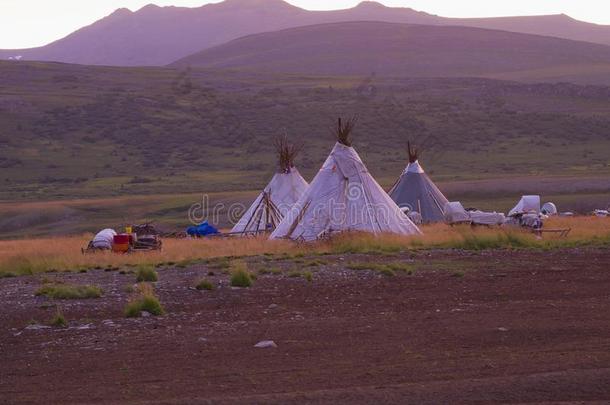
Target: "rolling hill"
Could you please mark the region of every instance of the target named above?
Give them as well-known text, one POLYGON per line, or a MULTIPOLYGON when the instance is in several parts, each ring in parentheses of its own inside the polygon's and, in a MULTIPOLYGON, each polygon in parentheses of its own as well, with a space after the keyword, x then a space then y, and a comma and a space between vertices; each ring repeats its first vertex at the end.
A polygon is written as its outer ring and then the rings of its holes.
POLYGON ((431 25, 469 26, 545 35, 610 45, 610 27, 577 21, 564 15, 471 19, 451 19, 428 14, 407 8, 390 8, 374 2, 363 2, 351 9, 331 11, 308 11, 291 5, 281 0, 227 0, 220 3, 207 5, 196 8, 147 6, 135 12, 122 8, 112 14, 57 41, 42 47, 22 50, 0 50, 0 58, 20 56, 27 60, 40 60, 84 64, 130 66, 162 66, 196 52, 246 35, 295 27, 325 23, 355 21, 363 20, 431 25))
POLYGON ((36 200, 149 194, 249 190, 263 186, 276 168, 272 138, 285 132, 305 145, 297 163, 303 175, 309 178, 318 170, 333 143, 332 127, 338 116, 359 116, 353 142, 374 176, 388 186, 404 168, 406 139, 425 145, 425 165, 436 181, 493 177, 558 174, 607 176, 610 171, 608 129, 610 125, 610 87, 555 83, 532 84, 477 78, 329 77, 202 69, 104 67, 22 61, 18 63, 0 62, 0 200, 36 200))
POLYGON ((244 37, 216 47, 199 52, 176 62, 171 66, 182 67, 230 68, 301 74, 330 75, 368 75, 373 73, 385 76, 428 77, 507 77, 519 73, 526 81, 528 72, 537 72, 536 80, 545 80, 542 73, 546 70, 553 72, 561 71, 565 75, 573 73, 575 80, 610 83, 610 46, 541 36, 475 28, 414 25, 378 22, 347 22, 301 27, 244 37))

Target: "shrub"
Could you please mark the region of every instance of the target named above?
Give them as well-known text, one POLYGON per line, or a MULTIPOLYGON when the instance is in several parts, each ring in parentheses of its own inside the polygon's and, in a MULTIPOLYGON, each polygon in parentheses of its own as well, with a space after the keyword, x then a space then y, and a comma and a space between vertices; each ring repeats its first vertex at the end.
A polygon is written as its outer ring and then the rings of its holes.
POLYGON ((136 282, 142 282, 146 281, 149 282, 156 282, 158 279, 158 274, 151 265, 139 265, 136 274, 136 282))
POLYGON ((321 260, 312 260, 305 263, 304 264, 305 267, 315 267, 319 266, 324 265, 327 263, 321 260))
POLYGON ((288 277, 294 278, 299 277, 301 277, 301 272, 294 270, 288 273, 288 277))
POLYGON ((176 264, 176 267, 181 268, 185 268, 192 264, 192 261, 188 260, 182 260, 176 264))
POLYGON ((361 263, 348 263, 347 268, 353 270, 368 270, 375 271, 387 276, 395 276, 398 271, 407 273, 408 274, 412 274, 413 271, 410 265, 406 263, 399 263, 401 262, 394 263, 384 264, 369 262, 365 262, 361 263))
POLYGON ((38 296, 43 295, 49 298, 58 299, 75 299, 98 298, 103 294, 102 289, 96 286, 90 285, 76 285, 54 284, 46 284, 37 290, 34 295, 38 296))
POLYGON ((383 268, 379 270, 379 273, 385 276, 394 277, 396 274, 393 270, 387 267, 383 267, 383 268))
POLYGON ((268 274, 272 274, 276 275, 281 273, 281 268, 277 267, 272 267, 270 268, 264 267, 258 269, 258 274, 263 275, 268 274))
POLYGON ((16 274, 12 272, 2 271, 0 273, 0 279, 3 278, 7 278, 16 277, 16 274))
POLYGON ((347 269, 354 270, 368 270, 372 269, 372 266, 370 264, 366 263, 349 262, 346 266, 347 269))
POLYGON ((196 288, 198 290, 210 290, 208 291, 214 290, 214 286, 213 283, 206 279, 202 279, 197 283, 196 288))
POLYGON ((250 287, 252 284, 252 278, 249 272, 248 272, 246 264, 243 262, 238 262, 233 265, 233 269, 231 271, 231 275, 230 282, 231 286, 240 287, 250 287))
POLYGON ((59 308, 58 307, 55 315, 51 320, 49 323, 52 326, 62 327, 66 327, 67 326, 67 322, 63 314, 59 308))
POLYGON ((228 257, 223 257, 219 258, 211 259, 209 266, 210 268, 215 269, 227 269, 231 267, 231 263, 228 257))
POLYGON ((153 288, 150 284, 141 284, 138 286, 139 290, 139 294, 128 303, 124 309, 124 313, 126 317, 139 317, 143 311, 149 312, 151 314, 156 316, 165 314, 165 311, 157 297, 155 296, 153 288))
POLYGON ((464 277, 465 273, 462 271, 456 271, 452 273, 453 278, 454 277, 458 277, 459 278, 464 277))
POLYGON ((394 263, 390 263, 386 265, 387 267, 388 268, 396 272, 403 272, 409 275, 413 273, 413 269, 411 264, 407 263, 396 262, 394 263))
POLYGON ((309 271, 308 271, 303 274, 303 275, 305 279, 309 282, 312 282, 313 280, 313 274, 309 271))

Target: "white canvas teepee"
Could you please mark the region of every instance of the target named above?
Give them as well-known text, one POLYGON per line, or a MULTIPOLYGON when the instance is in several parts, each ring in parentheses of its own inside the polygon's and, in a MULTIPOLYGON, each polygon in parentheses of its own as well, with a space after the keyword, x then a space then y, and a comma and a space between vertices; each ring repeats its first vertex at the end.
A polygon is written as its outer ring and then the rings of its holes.
POLYGON ((357 153, 350 145, 348 136, 354 122, 349 122, 343 126, 339 119, 338 141, 305 193, 286 215, 282 221, 271 235, 272 239, 282 238, 309 241, 337 232, 348 231, 362 231, 374 233, 393 233, 407 235, 420 234, 419 229, 401 211, 370 174, 357 153))
POLYGON ((423 223, 439 222, 444 220, 444 208, 448 202, 447 198, 443 194, 424 171, 418 161, 418 151, 408 143, 409 163, 407 167, 393 186, 389 193, 390 197, 394 200, 399 207, 403 208, 407 207, 412 211, 417 211, 421 215, 423 223))
POLYGON ((280 168, 249 208, 232 229, 231 233, 250 235, 273 230, 280 222, 284 216, 306 191, 308 185, 294 165, 294 159, 298 149, 288 143, 285 137, 276 143, 280 160, 280 168))

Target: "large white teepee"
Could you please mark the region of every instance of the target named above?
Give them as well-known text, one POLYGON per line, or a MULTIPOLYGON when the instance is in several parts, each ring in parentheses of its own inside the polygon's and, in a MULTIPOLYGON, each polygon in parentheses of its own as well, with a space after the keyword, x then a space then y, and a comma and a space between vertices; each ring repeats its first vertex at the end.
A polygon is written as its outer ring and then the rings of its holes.
POLYGON ((406 235, 421 234, 419 230, 391 199, 370 174, 357 153, 349 144, 348 134, 354 122, 349 122, 343 127, 340 120, 338 132, 346 131, 347 135, 342 136, 338 133, 339 140, 305 193, 286 215, 282 221, 271 235, 271 239, 282 238, 310 241, 336 232, 347 231, 362 231, 374 233, 393 233, 406 235))
POLYGON ((399 207, 419 212, 424 223, 439 222, 444 220, 444 209, 448 200, 426 174, 418 161, 418 151, 408 143, 409 163, 407 167, 389 192, 390 197, 394 200, 399 207))
POLYGON ((249 208, 232 229, 231 233, 250 235, 273 230, 280 222, 284 216, 306 191, 308 184, 303 178, 293 164, 297 149, 293 146, 288 144, 285 137, 277 142, 277 147, 280 160, 280 168, 249 208))

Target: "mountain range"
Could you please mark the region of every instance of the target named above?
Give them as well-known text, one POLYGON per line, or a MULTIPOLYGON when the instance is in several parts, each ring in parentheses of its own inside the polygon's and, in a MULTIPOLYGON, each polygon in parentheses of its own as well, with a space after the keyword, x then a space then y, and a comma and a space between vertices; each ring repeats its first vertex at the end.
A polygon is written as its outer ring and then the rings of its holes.
POLYGON ((0 50, 0 59, 20 57, 27 60, 37 60, 96 65, 137 66, 163 66, 201 51, 247 35, 298 27, 328 23, 358 21, 374 21, 413 24, 475 27, 547 36, 610 45, 610 26, 591 24, 575 20, 565 15, 465 19, 445 18, 406 8, 391 8, 375 2, 365 1, 351 9, 328 11, 309 11, 291 5, 281 0, 227 0, 221 3, 209 4, 195 8, 146 6, 135 12, 125 9, 119 9, 110 15, 59 40, 42 47, 17 50, 0 50))

